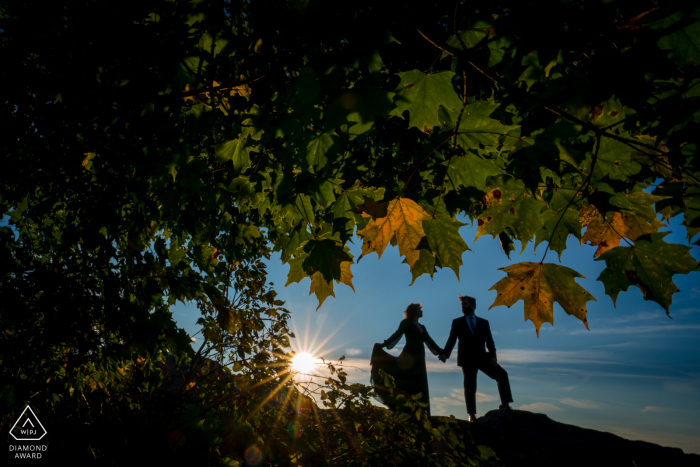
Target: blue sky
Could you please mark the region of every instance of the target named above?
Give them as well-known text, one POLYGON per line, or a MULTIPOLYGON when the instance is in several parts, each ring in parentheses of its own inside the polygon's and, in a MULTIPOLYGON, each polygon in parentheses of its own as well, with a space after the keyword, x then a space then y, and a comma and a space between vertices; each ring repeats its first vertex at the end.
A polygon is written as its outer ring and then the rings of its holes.
MULTIPOLYGON (((605 262, 592 260, 595 247, 580 244, 571 236, 561 262, 587 277, 576 281, 596 297, 597 302, 588 302, 589 332, 582 323, 555 305, 554 326, 544 323, 537 338, 533 323, 524 321, 522 300, 510 308, 501 306, 488 310, 497 293, 488 289, 506 274, 497 269, 521 261, 539 261, 546 247, 542 244, 535 255, 531 242, 520 256, 512 252, 510 261, 501 250, 499 241, 484 236, 473 243, 477 228, 467 224, 460 231, 472 251, 464 252, 459 282, 451 269, 439 270, 432 279, 425 274, 410 287, 411 275, 395 247, 388 247, 380 261, 374 253, 352 266, 354 291, 345 285, 335 285, 335 298, 329 297, 317 312, 318 300, 309 294, 310 279, 285 287, 288 269, 275 254, 268 263, 269 280, 275 284, 278 296, 292 313, 296 339, 291 340, 294 351, 308 351, 330 360, 346 355, 350 381, 369 384, 369 360, 373 344, 384 340, 395 331, 409 302, 422 302, 425 315, 421 320, 440 347, 446 343, 452 319, 461 316, 458 293, 470 295, 477 299, 477 315, 489 320, 501 365, 508 371, 514 398, 513 408, 548 414, 553 420, 683 449, 687 452, 700 453, 700 271, 673 277, 681 292, 674 294, 670 320, 658 303, 644 301, 636 286, 619 296, 616 309, 597 278, 605 262)), ((466 418, 461 371, 456 365, 456 353, 444 364, 427 351, 432 413, 466 418)), ((477 415, 482 415, 500 405, 495 381, 480 373, 478 378, 477 415)), ((174 305, 174 318, 191 336, 199 330, 195 323, 199 313, 194 305, 174 305)), ((679 219, 672 219, 666 242, 689 245, 679 219)), ((355 238, 350 251, 359 258, 361 242, 355 238)), ((558 262, 556 252, 550 252, 545 261, 558 262)), ((698 260, 699 249, 695 247, 691 253, 698 260)), ((393 352, 399 353, 404 339, 393 352)))

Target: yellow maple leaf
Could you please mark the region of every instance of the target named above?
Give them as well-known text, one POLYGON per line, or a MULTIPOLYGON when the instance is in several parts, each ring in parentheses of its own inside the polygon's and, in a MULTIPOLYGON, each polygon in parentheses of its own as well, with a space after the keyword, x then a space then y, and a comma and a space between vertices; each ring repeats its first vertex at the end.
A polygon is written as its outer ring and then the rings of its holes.
MULTIPOLYGON (((418 257, 414 250, 425 235, 421 221, 430 219, 430 215, 418 204, 407 198, 399 198, 383 203, 378 204, 386 206, 386 215, 382 217, 374 217, 357 235, 363 239, 362 252, 360 258, 372 252, 377 252, 379 259, 395 234, 400 254, 406 257, 408 264, 412 267, 418 257)), ((383 212, 383 206, 375 206, 372 212, 383 212)))
POLYGON ((604 218, 600 215, 591 219, 587 219, 587 227, 586 231, 581 239, 581 243, 590 242, 591 245, 598 247, 594 255, 596 257, 609 250, 618 246, 623 237, 635 241, 640 235, 658 232, 659 228, 665 225, 664 223, 655 219, 648 220, 640 218, 630 213, 613 212, 612 216, 609 215, 604 218))
POLYGON ((511 306, 520 300, 524 300, 524 313, 525 321, 531 320, 536 328, 537 335, 539 338, 539 329, 543 322, 547 322, 553 325, 553 305, 555 301, 562 307, 567 314, 572 315, 581 320, 588 330, 586 303, 590 300, 597 300, 574 281, 575 277, 586 278, 575 271, 567 267, 549 263, 522 262, 503 268, 498 269, 507 272, 507 277, 502 279, 488 290, 497 290, 497 297, 489 309, 500 305, 511 306))
MULTIPOLYGON (((309 295, 315 293, 319 302, 317 309, 318 310, 327 297, 331 296, 335 297, 333 289, 333 285, 332 280, 326 281, 323 275, 320 271, 317 271, 311 275, 311 284, 310 288, 309 295)), ((341 271, 344 265, 341 262, 341 271)), ((348 277, 348 281, 350 280, 348 277)))
POLYGON ((341 273, 339 282, 351 287, 355 291, 354 287, 352 283, 352 278, 354 277, 351 272, 351 265, 354 263, 351 261, 345 261, 340 263, 340 269, 341 273))

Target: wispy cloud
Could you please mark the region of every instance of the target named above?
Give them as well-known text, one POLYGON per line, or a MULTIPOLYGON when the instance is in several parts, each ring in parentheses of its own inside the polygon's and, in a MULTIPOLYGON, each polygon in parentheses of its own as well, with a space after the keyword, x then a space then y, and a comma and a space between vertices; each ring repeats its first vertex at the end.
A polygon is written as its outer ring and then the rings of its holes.
POLYGON ((460 406, 464 404, 464 401, 460 401, 455 399, 448 396, 444 397, 435 397, 431 398, 431 403, 448 405, 453 406, 460 406))
POLYGON ((349 348, 345 350, 345 355, 350 356, 356 356, 361 354, 363 350, 354 348, 349 348))
POLYGON ((590 380, 590 376, 585 376, 582 381, 578 384, 571 386, 562 388, 562 390, 566 391, 570 391, 577 388, 586 383, 590 380))
POLYGON ((661 324, 657 325, 635 326, 627 326, 618 328, 612 327, 608 327, 600 329, 591 329, 591 331, 583 330, 572 331, 569 334, 573 335, 585 333, 602 334, 630 334, 655 333, 673 331, 691 331, 700 330, 700 325, 692 325, 661 324))
MULTIPOLYGON (((452 388, 450 392, 450 397, 460 401, 463 405, 465 403, 464 388, 452 388)), ((497 396, 485 394, 484 393, 476 392, 475 396, 477 402, 487 402, 494 401, 499 399, 497 396)))
POLYGON ((671 392, 690 393, 697 393, 700 389, 700 382, 696 381, 681 380, 679 381, 664 381, 664 390, 671 392))
MULTIPOLYGON (((463 388, 452 388, 448 396, 431 398, 431 412, 436 415, 445 415, 448 413, 454 413, 453 407, 465 407, 465 400, 463 388)), ((498 400, 498 397, 478 392, 476 394, 476 400, 478 403, 498 400)))
POLYGON ((570 351, 545 351, 525 349, 505 349, 498 352, 499 363, 503 362, 513 364, 542 363, 579 363, 616 364, 615 355, 608 352, 592 350, 570 351))
POLYGON ((609 320, 613 323, 622 323, 638 321, 642 321, 654 319, 659 319, 663 318, 668 319, 665 313, 659 312, 640 311, 630 315, 617 318, 609 320))
POLYGON ((517 409, 533 412, 537 412, 539 413, 544 412, 559 411, 564 410, 550 403, 537 402, 539 403, 528 404, 522 405, 517 409))
POLYGON ((633 347, 638 346, 641 344, 637 342, 624 342, 626 343, 610 344, 604 345, 592 346, 592 348, 618 348, 633 347))
POLYGON ((577 408, 590 409, 596 409, 601 407, 600 405, 588 400, 579 400, 571 398, 567 398, 560 400, 561 403, 572 406, 577 408))
POLYGON ((665 410, 664 408, 653 406, 646 406, 645 408, 641 410, 642 413, 653 412, 664 412, 665 410))

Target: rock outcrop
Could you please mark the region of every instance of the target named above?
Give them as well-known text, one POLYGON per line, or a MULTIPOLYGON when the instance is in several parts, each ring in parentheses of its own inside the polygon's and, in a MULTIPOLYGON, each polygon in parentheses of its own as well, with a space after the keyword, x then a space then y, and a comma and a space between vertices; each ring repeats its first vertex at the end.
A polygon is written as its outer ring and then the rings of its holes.
POLYGON ((652 467, 668 466, 681 467, 700 466, 700 454, 686 454, 679 448, 664 447, 649 442, 628 440, 612 434, 557 422, 542 414, 516 410, 492 410, 472 423, 459 420, 462 429, 470 432, 476 444, 491 447, 504 466, 573 467, 585 466, 606 467, 652 467))

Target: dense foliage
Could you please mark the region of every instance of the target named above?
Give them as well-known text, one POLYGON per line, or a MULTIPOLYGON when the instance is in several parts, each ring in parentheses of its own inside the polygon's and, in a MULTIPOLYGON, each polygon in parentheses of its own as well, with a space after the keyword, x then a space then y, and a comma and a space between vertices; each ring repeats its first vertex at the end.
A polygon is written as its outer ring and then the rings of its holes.
POLYGON ((138 446, 149 445, 154 457, 273 464, 381 464, 487 462, 488 451, 469 444, 450 422, 435 428, 412 401, 405 404, 423 420, 416 425, 371 407, 369 388, 347 384, 340 368, 327 380, 322 399, 329 412, 309 408, 290 378, 288 313, 275 298, 260 261, 275 250, 289 266, 288 284, 309 277, 320 306, 340 282, 351 287, 353 258, 346 243, 355 235, 362 239, 362 256, 396 244, 414 279, 447 266, 458 275, 466 245, 459 232, 461 213, 478 224, 477 236, 498 237, 506 255, 530 242, 547 244, 540 262, 508 266, 493 306, 524 300, 526 317, 538 327, 551 320, 554 301, 586 324, 586 302, 595 299, 575 282, 578 272, 544 260, 551 249, 561 255, 570 235, 598 247, 594 257, 608 266, 599 277, 612 300, 633 285, 668 312, 676 289, 672 276, 698 269, 687 246, 665 243, 660 220, 682 215, 689 242, 700 232, 700 165, 695 138, 700 125, 700 9, 692 2, 586 1, 440 1, 414 9, 404 2, 228 1, 49 2, 38 9, 35 3, 10 0, 0 6, 3 150, 0 302, 3 429, 30 403, 49 427, 54 448, 114 462, 132 457, 138 446), (174 323, 169 308, 178 301, 197 301, 206 338, 197 353, 174 323), (167 354, 190 369, 175 390, 163 377, 167 354), (199 366, 205 354, 231 367, 216 373, 199 366))

